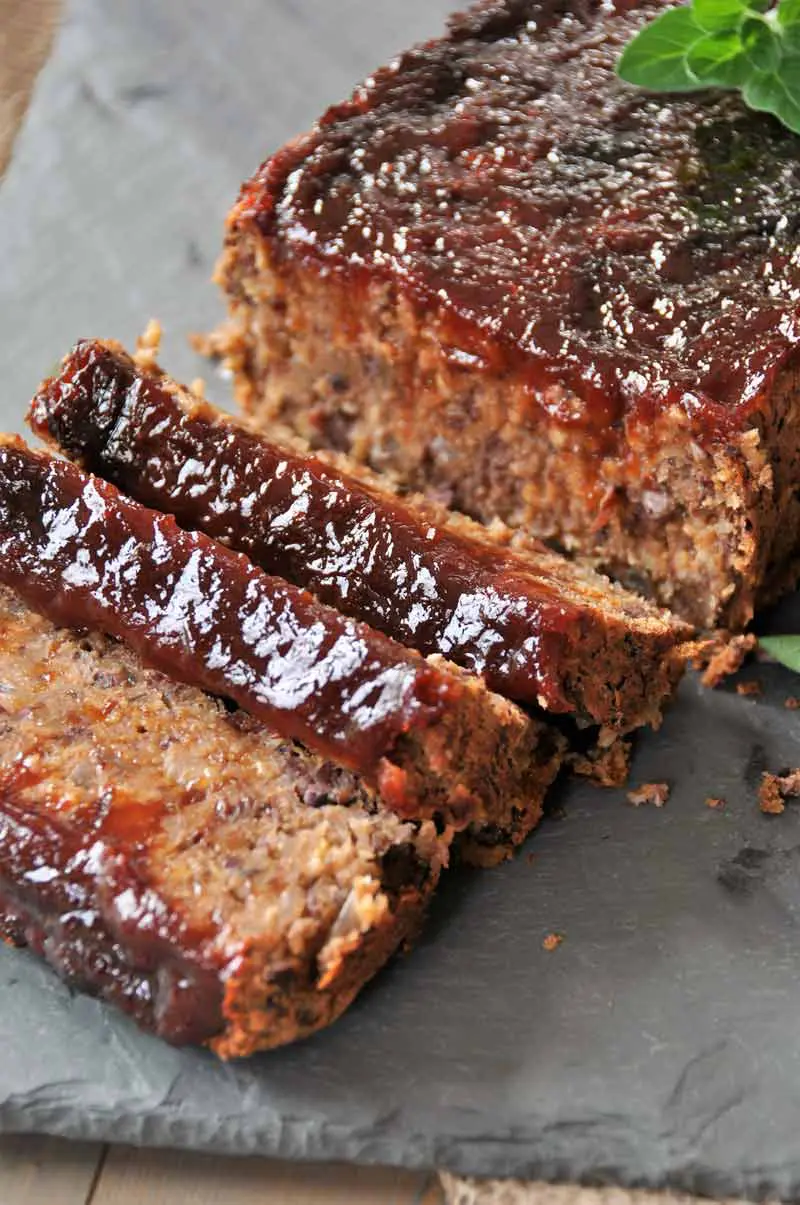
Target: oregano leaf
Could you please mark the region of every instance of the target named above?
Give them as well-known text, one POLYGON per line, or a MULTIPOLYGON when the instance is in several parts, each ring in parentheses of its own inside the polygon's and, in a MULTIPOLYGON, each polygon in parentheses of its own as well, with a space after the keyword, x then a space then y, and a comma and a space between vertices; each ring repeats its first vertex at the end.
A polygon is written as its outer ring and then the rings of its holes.
POLYGON ((619 61, 617 69, 619 75, 628 82, 657 91, 682 91, 695 90, 701 86, 687 66, 686 56, 690 47, 705 35, 695 22, 690 9, 683 6, 666 11, 642 29, 625 49, 619 61))
POLYGON ((777 19, 778 23, 784 30, 796 25, 800 24, 800 0, 780 0, 777 10, 777 19))
POLYGON ((694 76, 706 87, 723 87, 730 88, 740 86, 748 76, 748 62, 742 50, 742 45, 738 36, 723 31, 702 38, 691 47, 687 54, 687 65, 694 76))
POLYGON ((800 0, 779 0, 777 6, 769 0, 692 0, 691 4, 666 10, 640 30, 621 54, 616 71, 626 82, 657 92, 685 92, 713 88, 741 91, 744 102, 752 109, 773 115, 794 133, 800 133, 800 0))
POLYGON ((779 118, 788 128, 796 133, 800 133, 800 56, 793 56, 782 59, 783 72, 760 73, 749 78, 743 86, 743 96, 746 104, 752 109, 769 113, 779 118))
POLYGON ((759 639, 759 645, 777 661, 794 671, 800 673, 800 635, 781 635, 769 637, 763 637, 759 639))
POLYGON ((747 13, 748 7, 746 0, 694 0, 691 10, 695 23, 705 32, 726 31, 735 30, 747 13))
POLYGON ((754 71, 761 73, 772 73, 776 71, 779 65, 781 57, 780 41, 770 26, 761 20, 752 20, 745 23, 741 32, 741 39, 746 59, 754 71))

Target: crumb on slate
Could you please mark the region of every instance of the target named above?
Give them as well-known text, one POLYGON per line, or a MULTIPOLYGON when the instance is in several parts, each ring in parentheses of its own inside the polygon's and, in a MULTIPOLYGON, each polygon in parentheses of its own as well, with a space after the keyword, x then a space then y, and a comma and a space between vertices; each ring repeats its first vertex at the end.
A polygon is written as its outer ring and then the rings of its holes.
POLYGON ((555 950, 563 941, 563 936, 557 933, 551 933, 546 935, 542 943, 544 949, 549 952, 555 950))
POLYGON ((758 796, 760 809, 763 813, 775 815, 780 814, 785 810, 785 799, 800 796, 800 769, 789 770, 786 775, 777 775, 767 772, 763 774, 758 796))
POLYGON ((789 710, 800 710, 800 698, 791 696, 789 696, 784 701, 784 707, 789 710))
POLYGON ((710 688, 715 688, 726 678, 739 670, 747 657, 757 646, 757 638, 752 634, 741 635, 733 637, 726 633, 720 633, 716 639, 707 643, 698 661, 699 665, 706 665, 701 680, 703 685, 710 688))
POLYGON ((704 804, 709 808, 717 810, 724 808, 726 804, 725 798, 713 797, 707 797, 704 804))
POLYGON ((627 780, 629 771, 631 752, 631 744, 629 740, 618 738, 610 746, 601 749, 598 745, 587 752, 573 752, 567 755, 566 764, 574 774, 589 778, 596 785, 607 787, 622 786, 627 780))
POLYGON ((636 789, 628 792, 627 798, 630 803, 637 807, 643 804, 651 804, 656 807, 660 808, 664 806, 669 798, 670 788, 667 783, 645 783, 636 789))
POLYGON ((759 697, 763 692, 761 683, 755 679, 749 681, 741 682, 736 685, 736 693, 741 696, 748 697, 759 697))
POLYGON ((535 860, 535 854, 531 852, 526 855, 526 863, 531 866, 535 860))
POLYGON ((189 388, 191 393, 201 398, 205 399, 205 382, 203 378, 197 377, 190 383, 189 388))
POLYGON ((162 338, 162 328, 160 323, 157 319, 151 318, 148 323, 143 333, 137 340, 133 359, 137 367, 144 372, 149 372, 157 367, 157 360, 162 338))

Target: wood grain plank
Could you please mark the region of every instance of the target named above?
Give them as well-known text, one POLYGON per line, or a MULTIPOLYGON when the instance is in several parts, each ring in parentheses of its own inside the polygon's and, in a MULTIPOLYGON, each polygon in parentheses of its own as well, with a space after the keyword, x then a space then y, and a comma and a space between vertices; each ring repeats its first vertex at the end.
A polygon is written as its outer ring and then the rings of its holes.
POLYGON ((225 1159, 213 1156, 164 1151, 142 1151, 129 1148, 113 1148, 109 1153, 92 1200, 92 1205, 140 1205, 144 1200, 150 1205, 378 1205, 438 1205, 436 1197, 429 1197, 430 1177, 426 1174, 383 1169, 320 1165, 304 1165, 257 1159, 225 1159))
POLYGON ((51 45, 61 0, 0 0, 0 176, 5 168, 18 127, 22 119, 35 78, 46 59, 51 45))
POLYGON ((24 1135, 0 1135, 0 1202, 4 1205, 41 1205, 50 1201, 55 1205, 86 1205, 93 1185, 103 1150, 101 1144, 73 1144, 53 1138, 24 1135))

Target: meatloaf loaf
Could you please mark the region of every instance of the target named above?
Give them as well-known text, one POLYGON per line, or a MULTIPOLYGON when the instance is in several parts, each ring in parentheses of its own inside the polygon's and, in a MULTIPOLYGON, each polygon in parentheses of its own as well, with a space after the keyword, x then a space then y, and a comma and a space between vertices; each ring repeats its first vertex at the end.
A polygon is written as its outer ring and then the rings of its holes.
POLYGON ((66 979, 123 1008, 137 1023, 174 1043, 205 1043, 225 1059, 282 1044, 332 1022, 402 941, 415 932, 449 849, 430 821, 414 825, 397 818, 359 778, 271 733, 239 712, 232 714, 200 692, 145 669, 133 654, 105 637, 56 629, 3 587, 0 591, 0 934, 6 941, 33 947, 66 979))
POLYGON ((682 669, 690 627, 541 545, 517 554, 489 539, 485 530, 425 504, 417 505, 238 425, 154 367, 141 368, 116 344, 83 340, 66 358, 59 374, 44 383, 30 410, 33 429, 83 466, 148 506, 174 514, 183 528, 202 532, 247 555, 260 567, 314 592, 322 601, 425 654, 438 652, 482 677, 491 689, 513 699, 619 732, 657 721, 682 669))
POLYGON ((269 577, 246 560, 201 534, 181 532, 173 518, 145 508, 69 463, 29 449, 15 437, 0 438, 0 581, 57 624, 94 627, 129 644, 148 664, 182 681, 232 700, 281 734, 362 775, 397 813, 409 819, 434 818, 457 829, 484 824, 531 827, 541 810, 542 744, 551 779, 558 764, 559 738, 508 701, 487 691, 483 683, 439 659, 427 660, 368 627, 347 619, 281 579, 269 577))
POLYGON ((245 186, 230 216, 219 279, 228 296, 233 326, 230 350, 239 400, 260 422, 285 421, 318 447, 340 448, 409 489, 425 491, 484 522, 496 517, 577 553, 647 590, 700 625, 739 626, 796 576, 800 546, 800 251, 800 138, 728 94, 653 96, 618 81, 613 68, 623 45, 664 5, 663 0, 489 0, 452 19, 447 36, 408 52, 326 113, 311 131, 271 157, 245 186))

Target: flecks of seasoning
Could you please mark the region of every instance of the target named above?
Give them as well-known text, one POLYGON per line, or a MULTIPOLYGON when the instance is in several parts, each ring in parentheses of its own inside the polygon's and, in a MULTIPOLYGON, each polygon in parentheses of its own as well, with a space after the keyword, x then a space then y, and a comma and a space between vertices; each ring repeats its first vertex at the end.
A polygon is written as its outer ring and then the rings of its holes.
POLYGON ((749 680, 751 681, 740 682, 736 684, 736 693, 741 696, 746 697, 758 697, 763 693, 761 683, 757 680, 749 680))
POLYGON ((544 937, 542 944, 544 950, 550 952, 558 948, 564 940, 563 935, 556 933, 549 933, 544 937))
POLYGON ((528 865, 532 865, 535 860, 535 853, 528 853, 526 856, 526 861, 528 865))
POLYGON ((670 789, 669 784, 663 783, 644 783, 639 787, 627 793, 627 798, 630 803, 637 807, 647 803, 661 809, 669 799, 670 789))
POLYGON ((720 810, 726 806, 726 802, 724 798, 714 797, 707 797, 704 804, 709 808, 715 810, 720 810))

